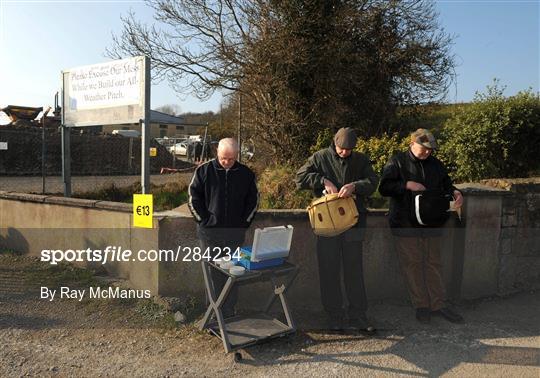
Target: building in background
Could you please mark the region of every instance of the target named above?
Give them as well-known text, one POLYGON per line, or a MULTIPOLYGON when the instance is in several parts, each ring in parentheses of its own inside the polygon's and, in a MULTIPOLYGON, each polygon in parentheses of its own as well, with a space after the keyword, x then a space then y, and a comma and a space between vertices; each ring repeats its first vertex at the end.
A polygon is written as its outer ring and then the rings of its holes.
MULTIPOLYGON (((199 135, 204 134, 205 124, 193 125, 195 124, 188 124, 182 116, 174 116, 154 110, 151 110, 150 121, 150 138, 179 138, 188 135, 199 135)), ((104 125, 101 131, 104 133, 111 133, 115 130, 136 130, 141 132, 140 124, 116 124, 114 125, 104 125)))
MULTIPOLYGON (((206 124, 200 124, 188 123, 184 117, 171 115, 157 111, 151 109, 150 124, 150 137, 158 139, 161 138, 186 138, 191 135, 204 135, 206 124)), ((11 122, 8 125, 19 127, 41 127, 42 123, 37 118, 43 111, 43 107, 31 107, 12 105, 0 109, 0 111, 8 117, 11 122)), ((112 125, 100 125, 81 127, 75 127, 72 129, 79 129, 84 132, 112 134, 114 130, 132 130, 137 131, 140 135, 141 129, 139 124, 116 124, 112 125)), ((45 126, 48 128, 55 128, 59 127, 61 121, 60 108, 51 115, 45 116, 45 126)), ((122 135, 122 133, 116 132, 115 134, 122 135)))

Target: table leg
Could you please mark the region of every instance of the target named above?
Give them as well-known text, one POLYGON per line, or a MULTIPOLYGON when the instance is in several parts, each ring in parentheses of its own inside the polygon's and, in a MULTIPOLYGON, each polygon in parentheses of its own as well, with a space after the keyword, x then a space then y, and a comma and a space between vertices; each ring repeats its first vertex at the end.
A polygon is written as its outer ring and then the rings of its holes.
POLYGON ((233 278, 229 277, 226 282, 217 299, 216 298, 215 288, 213 287, 213 283, 210 277, 210 270, 213 267, 202 261, 203 275, 208 296, 210 302, 205 314, 199 325, 200 330, 203 330, 207 328, 212 312, 215 313, 221 336, 225 350, 228 354, 231 350, 231 348, 226 329, 226 324, 222 314, 221 307, 225 301, 233 285, 233 278))

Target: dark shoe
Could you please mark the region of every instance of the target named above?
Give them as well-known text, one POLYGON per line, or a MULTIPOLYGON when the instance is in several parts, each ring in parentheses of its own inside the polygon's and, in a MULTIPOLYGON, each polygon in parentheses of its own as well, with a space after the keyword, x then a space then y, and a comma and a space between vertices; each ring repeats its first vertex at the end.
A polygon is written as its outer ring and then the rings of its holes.
POLYGON ((338 332, 343 330, 343 318, 339 316, 329 316, 328 318, 327 325, 327 329, 330 331, 334 332, 338 332))
POLYGON ((368 317, 360 317, 356 318, 350 318, 348 324, 347 330, 352 331, 359 331, 372 335, 376 334, 376 328, 371 325, 367 318, 368 317))
POLYGON ((419 322, 423 324, 429 324, 431 319, 431 314, 429 308, 417 308, 416 311, 416 317, 419 322))
POLYGON ((447 320, 453 323, 462 323, 464 322, 464 318, 460 315, 451 310, 449 307, 445 307, 431 313, 436 316, 441 316, 445 318, 447 320))

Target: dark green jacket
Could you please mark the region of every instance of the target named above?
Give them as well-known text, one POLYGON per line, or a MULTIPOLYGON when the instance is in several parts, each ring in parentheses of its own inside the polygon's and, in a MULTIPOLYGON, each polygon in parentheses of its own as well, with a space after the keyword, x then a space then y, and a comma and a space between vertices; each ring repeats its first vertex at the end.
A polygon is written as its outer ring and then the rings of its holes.
POLYGON ((312 155, 304 165, 298 170, 296 178, 296 184, 299 189, 312 189, 316 196, 320 197, 324 189, 323 178, 327 179, 334 183, 338 190, 344 185, 350 183, 354 183, 357 209, 361 215, 361 218, 365 218, 366 208, 366 198, 376 190, 378 182, 378 177, 374 172, 367 156, 361 153, 353 151, 351 155, 346 158, 342 158, 336 153, 334 143, 329 147, 319 151, 312 155))

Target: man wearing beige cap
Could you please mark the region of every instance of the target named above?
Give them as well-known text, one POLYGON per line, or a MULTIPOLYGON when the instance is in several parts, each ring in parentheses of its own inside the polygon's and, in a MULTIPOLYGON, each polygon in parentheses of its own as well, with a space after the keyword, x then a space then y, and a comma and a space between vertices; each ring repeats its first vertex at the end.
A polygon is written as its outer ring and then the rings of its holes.
POLYGON ((348 302, 348 324, 347 329, 374 332, 374 328, 369 325, 366 315, 367 303, 363 274, 362 241, 366 220, 365 198, 375 191, 378 180, 366 155, 353 151, 358 137, 352 128, 341 128, 335 135, 333 143, 328 147, 313 154, 297 173, 296 183, 299 189, 312 189, 317 197, 324 193, 339 193, 340 197, 355 196, 356 206, 360 216, 356 225, 342 234, 331 237, 317 236, 317 258, 318 262, 321 300, 328 317, 330 329, 336 331, 343 329, 344 312, 341 285, 341 271, 343 271, 343 279, 348 302))
POLYGON ((425 129, 419 129, 411 134, 411 141, 408 151, 399 153, 391 157, 383 171, 379 188, 381 195, 391 197, 389 222, 394 238, 399 261, 406 280, 412 302, 415 308, 418 321, 425 324, 429 323, 432 315, 441 316, 452 322, 460 323, 464 319, 445 305, 445 292, 440 254, 441 247, 442 226, 449 212, 439 206, 429 206, 422 208, 426 215, 421 216, 420 200, 422 196, 426 198, 436 198, 432 201, 443 202, 453 198, 455 201, 454 208, 461 208, 464 196, 453 185, 442 162, 432 155, 438 147, 436 140, 431 132, 425 129), (429 224, 426 220, 427 216, 440 221, 429 224))

